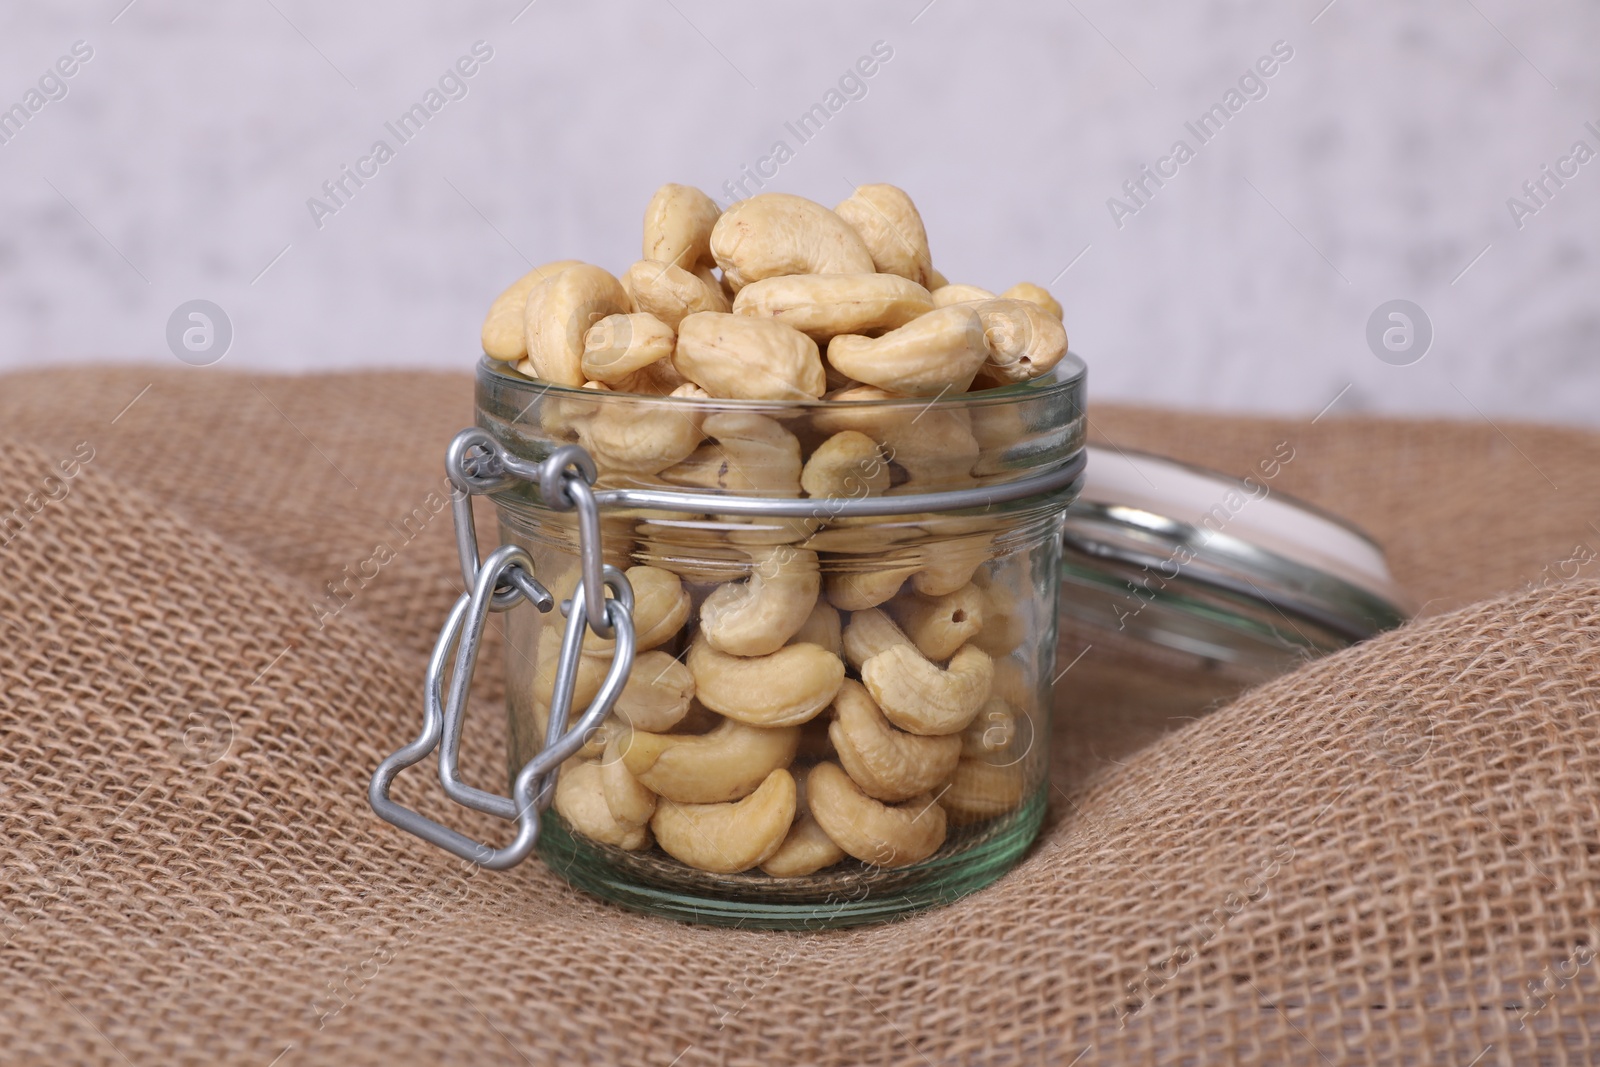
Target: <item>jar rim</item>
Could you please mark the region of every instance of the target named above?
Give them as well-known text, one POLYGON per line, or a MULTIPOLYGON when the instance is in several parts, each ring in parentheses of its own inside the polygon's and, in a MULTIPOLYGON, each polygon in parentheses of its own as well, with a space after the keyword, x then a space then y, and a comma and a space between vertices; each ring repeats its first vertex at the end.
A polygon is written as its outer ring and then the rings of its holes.
POLYGON ((1022 402, 1035 402, 1064 394, 1083 393, 1088 365, 1075 352, 1068 351, 1052 371, 1032 380, 973 392, 942 394, 935 397, 899 397, 859 400, 808 399, 804 400, 760 399, 688 398, 593 390, 555 383, 521 374, 510 363, 483 356, 477 368, 480 381, 491 381, 503 388, 525 388, 531 391, 601 404, 646 401, 652 403, 693 406, 713 405, 721 409, 767 412, 776 410, 797 412, 849 405, 858 411, 873 405, 889 410, 913 407, 928 409, 967 409, 975 405, 990 406, 1022 402))

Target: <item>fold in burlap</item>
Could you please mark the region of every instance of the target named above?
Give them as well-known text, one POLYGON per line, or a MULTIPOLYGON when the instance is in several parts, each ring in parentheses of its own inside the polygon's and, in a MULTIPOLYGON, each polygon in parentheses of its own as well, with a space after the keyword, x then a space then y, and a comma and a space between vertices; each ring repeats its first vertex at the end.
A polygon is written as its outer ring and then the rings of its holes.
MULTIPOLYGON (((1425 617, 1404 629, 1300 669, 1080 780, 1057 779, 1051 823, 1035 851, 995 888, 891 926, 824 934, 758 933, 682 926, 619 911, 576 893, 534 861, 509 874, 476 873, 374 818, 363 793, 375 762, 416 731, 423 657, 458 586, 447 514, 432 511, 445 441, 471 418, 467 376, 400 374, 257 380, 198 370, 57 372, 0 379, 0 513, 28 512, 0 536, 0 802, 4 831, 0 888, 0 1061, 23 1063, 245 1064, 600 1061, 630 1063, 1094 1063, 1589 1062, 1596 1041, 1600 700, 1600 438, 1539 427, 1323 419, 1316 424, 1104 409, 1092 411, 1099 437, 1241 472, 1286 439, 1297 453, 1276 484, 1362 522, 1379 536, 1425 617), (82 442, 94 453, 75 478, 51 480, 82 442)), ((492 663, 480 680, 464 767, 470 781, 499 784, 497 683, 492 663)), ((445 805, 416 770, 399 793, 470 833, 504 839, 504 824, 445 805)))

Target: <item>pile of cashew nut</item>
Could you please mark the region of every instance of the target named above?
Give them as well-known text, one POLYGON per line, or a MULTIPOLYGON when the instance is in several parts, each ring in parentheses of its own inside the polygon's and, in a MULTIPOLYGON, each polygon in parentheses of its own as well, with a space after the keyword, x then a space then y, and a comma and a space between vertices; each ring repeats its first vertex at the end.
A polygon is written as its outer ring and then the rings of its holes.
MULTIPOLYGON (((1060 305, 1042 288, 1024 282, 1000 294, 948 282, 932 267, 923 222, 906 194, 891 185, 863 185, 833 210, 796 196, 766 192, 722 211, 698 189, 667 184, 646 209, 642 258, 618 278, 594 265, 565 260, 533 270, 497 298, 483 327, 484 352, 531 377, 608 395, 553 395, 540 400, 539 427, 551 440, 580 442, 596 460, 601 482, 819 500, 806 519, 658 513, 603 517, 605 554, 631 581, 638 654, 611 717, 559 774, 554 808, 575 832, 623 850, 659 849, 697 870, 801 878, 851 858, 874 867, 903 867, 933 857, 951 829, 1014 812, 1039 777, 1027 755, 1041 702, 1028 636, 1038 637, 1026 550, 1008 547, 994 519, 928 514, 889 520, 836 515, 828 500, 978 485, 1020 430, 1014 406, 948 403, 949 396, 1046 375, 1067 353, 1060 305), (753 408, 718 404, 720 400, 769 402, 753 408)), ((526 698, 541 734, 554 685, 559 628, 539 628, 526 698)), ((612 649, 589 635, 572 697, 580 709, 598 692, 612 649)), ((559 599, 570 596, 578 575, 574 560, 545 581, 559 599)))

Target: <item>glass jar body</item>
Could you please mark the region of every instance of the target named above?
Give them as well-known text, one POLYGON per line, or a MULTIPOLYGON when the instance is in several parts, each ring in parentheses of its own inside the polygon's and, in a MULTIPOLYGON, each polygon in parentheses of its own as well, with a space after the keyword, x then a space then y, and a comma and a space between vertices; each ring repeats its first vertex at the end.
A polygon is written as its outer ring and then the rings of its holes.
MULTIPOLYGON (((809 405, 696 404, 548 388, 501 372, 480 374, 479 423, 520 456, 537 461, 562 444, 578 443, 597 459, 599 487, 669 489, 696 497, 684 510, 606 508, 601 519, 603 557, 631 580, 638 647, 628 688, 613 713, 563 771, 538 845, 545 862, 581 889, 636 909, 688 921, 777 928, 816 928, 879 921, 962 896, 1000 877, 1030 845, 1045 813, 1062 516, 1076 485, 993 504, 892 515, 855 514, 840 502, 1002 485, 1070 461, 1082 448, 1081 363, 1052 382, 989 402, 809 405), (798 514, 710 511, 708 494, 815 502, 798 514)), ((563 620, 522 603, 506 614, 509 769, 513 776, 543 745, 563 620)), ((560 600, 570 596, 579 574, 577 521, 514 489, 496 496, 502 539, 529 551, 537 578, 560 600)), ((574 719, 609 664, 608 645, 589 634, 574 693, 574 719)))

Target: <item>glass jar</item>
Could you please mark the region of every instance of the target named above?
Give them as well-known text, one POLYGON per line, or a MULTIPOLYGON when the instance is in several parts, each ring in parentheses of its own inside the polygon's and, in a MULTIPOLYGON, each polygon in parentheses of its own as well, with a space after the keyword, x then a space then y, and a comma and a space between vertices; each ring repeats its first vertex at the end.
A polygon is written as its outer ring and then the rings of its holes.
POLYGON ((477 569, 476 549, 463 540, 463 566, 476 581, 435 650, 425 735, 380 768, 371 796, 381 815, 487 866, 509 866, 536 841, 543 860, 580 889, 636 909, 685 921, 774 928, 813 928, 879 921, 958 898, 999 878, 1029 847, 1045 814, 1062 518, 1083 480, 1085 367, 1070 355, 1045 379, 941 398, 772 402, 661 398, 548 385, 485 361, 477 373, 477 425, 451 448, 464 490, 493 493, 504 546, 477 569), (509 799, 473 789, 454 775, 461 708, 485 611, 506 607, 509 799), (386 787, 400 767, 425 759, 430 727, 440 750, 441 780, 456 799, 520 822, 518 840, 501 851, 475 844, 389 802, 386 787), (448 701, 440 695, 453 626, 461 631, 448 701), (591 612, 589 592, 604 580, 611 598, 591 612), (573 616, 604 616, 586 635, 573 616), (551 489, 562 470, 571 495, 551 489))

